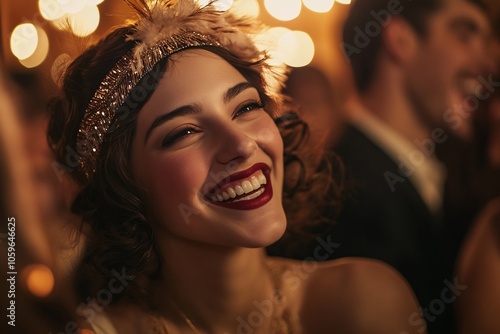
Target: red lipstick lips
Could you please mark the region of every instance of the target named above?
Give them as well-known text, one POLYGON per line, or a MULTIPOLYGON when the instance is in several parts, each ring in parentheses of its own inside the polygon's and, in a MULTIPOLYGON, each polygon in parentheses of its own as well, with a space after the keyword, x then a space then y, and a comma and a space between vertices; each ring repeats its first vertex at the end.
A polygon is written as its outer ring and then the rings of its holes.
POLYGON ((204 196, 206 200, 215 205, 236 210, 252 210, 264 205, 271 199, 273 195, 270 177, 270 167, 264 163, 258 163, 245 170, 232 174, 214 187, 204 196))

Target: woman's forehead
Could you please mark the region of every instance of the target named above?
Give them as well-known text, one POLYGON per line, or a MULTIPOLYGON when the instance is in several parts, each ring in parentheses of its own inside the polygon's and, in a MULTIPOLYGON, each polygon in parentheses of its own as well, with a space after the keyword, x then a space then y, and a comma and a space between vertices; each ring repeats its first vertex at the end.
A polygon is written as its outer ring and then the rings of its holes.
POLYGON ((192 99, 196 97, 198 92, 203 95, 209 91, 215 92, 218 91, 242 81, 246 81, 242 74, 228 62, 220 56, 207 50, 197 49, 183 51, 173 55, 170 63, 152 98, 163 99, 167 96, 174 100, 182 99, 192 99))

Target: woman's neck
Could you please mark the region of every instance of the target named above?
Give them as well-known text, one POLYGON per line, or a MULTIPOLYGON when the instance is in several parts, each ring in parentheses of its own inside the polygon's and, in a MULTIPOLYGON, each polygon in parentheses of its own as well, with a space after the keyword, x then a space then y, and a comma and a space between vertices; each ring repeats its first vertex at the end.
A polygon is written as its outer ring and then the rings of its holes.
MULTIPOLYGON (((263 249, 217 247, 185 240, 176 239, 163 244, 160 251, 163 257, 161 277, 154 285, 151 291, 160 314, 170 314, 177 311, 177 323, 187 317, 198 330, 203 329, 209 332, 236 332, 236 328, 240 323, 239 319, 247 319, 250 314, 258 309, 255 304, 274 297, 274 284, 265 261, 265 254, 263 249)), ((268 316, 259 327, 264 329, 271 321, 268 316)))

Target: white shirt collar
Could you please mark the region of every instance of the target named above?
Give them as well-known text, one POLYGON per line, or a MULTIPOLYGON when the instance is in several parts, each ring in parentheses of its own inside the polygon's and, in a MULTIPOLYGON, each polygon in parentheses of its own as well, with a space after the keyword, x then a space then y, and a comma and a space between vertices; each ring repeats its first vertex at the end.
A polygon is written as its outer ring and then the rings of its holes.
POLYGON ((441 208, 442 203, 444 183, 446 178, 446 170, 443 164, 436 158, 434 154, 428 154, 419 149, 416 144, 409 141, 404 137, 377 117, 360 106, 353 116, 351 120, 355 126, 375 143, 398 165, 399 175, 404 178, 408 178, 430 210, 435 213, 441 208))

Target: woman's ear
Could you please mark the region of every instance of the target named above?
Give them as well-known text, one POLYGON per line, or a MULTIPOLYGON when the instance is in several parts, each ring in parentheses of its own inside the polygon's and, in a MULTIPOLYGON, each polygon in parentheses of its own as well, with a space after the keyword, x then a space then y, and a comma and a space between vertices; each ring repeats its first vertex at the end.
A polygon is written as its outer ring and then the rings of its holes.
POLYGON ((417 33, 410 25, 407 21, 402 18, 393 15, 391 19, 387 24, 387 25, 382 32, 382 41, 385 51, 392 60, 399 63, 404 63, 412 58, 418 49, 418 37, 417 33))

